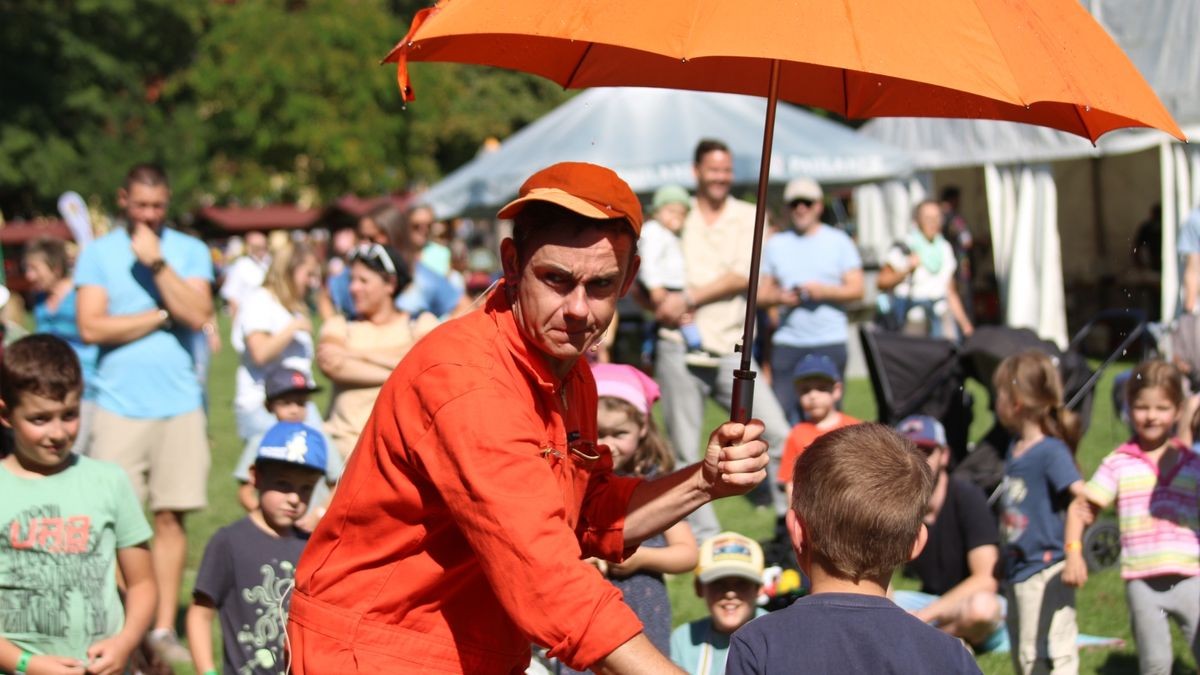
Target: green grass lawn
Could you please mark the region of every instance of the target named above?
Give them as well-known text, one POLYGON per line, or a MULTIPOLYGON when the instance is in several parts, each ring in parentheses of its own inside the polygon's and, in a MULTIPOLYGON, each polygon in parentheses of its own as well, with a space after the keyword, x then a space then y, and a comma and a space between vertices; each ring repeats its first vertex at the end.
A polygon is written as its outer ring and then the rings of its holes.
MULTIPOLYGON (((231 474, 241 449, 232 412, 236 356, 227 345, 214 359, 210 376, 210 433, 212 441, 212 467, 209 480, 209 509, 190 516, 187 524, 190 545, 187 570, 180 599, 181 608, 186 605, 205 543, 215 530, 243 516, 235 496, 235 484, 231 474)), ((1077 599, 1080 629, 1091 634, 1122 637, 1128 643, 1124 649, 1085 651, 1082 655, 1083 672, 1109 675, 1138 672, 1130 631, 1122 583, 1115 568, 1093 575, 1077 599)), ((1089 476, 1103 457, 1128 435, 1114 415, 1108 402, 1115 367, 1105 373, 1097 391, 1094 418, 1079 450, 1079 461, 1085 474, 1089 476)), ((739 498, 720 501, 715 507, 724 527, 763 540, 772 534, 771 516, 763 510, 756 510, 748 501, 739 498)), ((676 625, 701 617, 706 610, 693 593, 691 574, 673 577, 669 583, 676 625)), ((875 405, 868 380, 853 380, 848 382, 844 408, 858 419, 875 419, 875 405)), ((977 402, 971 438, 979 438, 992 422, 982 387, 971 386, 977 402)), ((1176 632, 1176 673, 1196 673, 1195 662, 1176 632)), ((983 655, 979 661, 985 673, 1010 673, 1008 655, 983 655)), ((721 411, 711 404, 705 417, 709 427, 714 427, 725 418, 721 411)), ((315 397, 324 409, 329 387, 315 397)), ((910 580, 897 579, 902 588, 915 586, 910 580)), ((180 667, 179 673, 192 673, 189 667, 180 667)), ((223 322, 224 335, 228 336, 228 322, 223 322)))

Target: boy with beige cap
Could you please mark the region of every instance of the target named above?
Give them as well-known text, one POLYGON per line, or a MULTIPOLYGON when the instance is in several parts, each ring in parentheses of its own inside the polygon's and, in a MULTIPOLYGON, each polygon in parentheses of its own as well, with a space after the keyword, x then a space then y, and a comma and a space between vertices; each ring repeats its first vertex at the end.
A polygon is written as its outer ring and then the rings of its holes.
POLYGON ((709 616, 679 627, 673 632, 671 640, 671 659, 693 675, 719 675, 724 672, 731 634, 756 617, 766 613, 756 602, 762 587, 764 557, 762 549, 756 541, 735 532, 724 532, 702 543, 694 584, 697 595, 703 599, 709 610, 709 616))

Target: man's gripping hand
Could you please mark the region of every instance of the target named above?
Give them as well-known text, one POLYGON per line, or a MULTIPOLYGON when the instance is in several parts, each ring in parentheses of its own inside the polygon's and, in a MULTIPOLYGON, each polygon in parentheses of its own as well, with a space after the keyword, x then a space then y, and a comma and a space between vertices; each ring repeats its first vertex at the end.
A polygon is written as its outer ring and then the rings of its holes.
POLYGON ((748 493, 766 478, 766 467, 768 463, 767 446, 761 437, 765 428, 760 420, 754 419, 747 423, 726 422, 711 433, 700 474, 703 490, 715 499, 748 493))

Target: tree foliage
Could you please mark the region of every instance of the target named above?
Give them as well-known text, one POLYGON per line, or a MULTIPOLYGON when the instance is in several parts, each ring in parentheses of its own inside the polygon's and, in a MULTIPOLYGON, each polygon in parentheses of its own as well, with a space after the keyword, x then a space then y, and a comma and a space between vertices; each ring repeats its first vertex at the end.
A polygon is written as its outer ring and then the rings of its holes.
POLYGON ((85 194, 111 193, 125 167, 142 159, 160 160, 167 144, 187 144, 188 131, 171 129, 172 112, 158 97, 162 83, 189 63, 198 35, 200 14, 195 7, 169 0, 0 0, 0 157, 0 205, 9 215, 44 210, 62 190, 74 189, 85 194))
POLYGON ((411 69, 419 99, 404 110, 396 87, 394 66, 378 62, 406 32, 408 18, 423 4, 412 0, 244 0, 220 3, 161 0, 0 0, 0 81, 4 94, 0 114, 0 209, 10 216, 52 211, 55 198, 66 189, 109 199, 127 167, 138 161, 159 161, 169 170, 179 209, 197 204, 291 200, 325 203, 344 193, 375 194, 434 179, 471 158, 486 136, 504 137, 566 99, 554 83, 496 69, 449 64, 414 64, 411 69))

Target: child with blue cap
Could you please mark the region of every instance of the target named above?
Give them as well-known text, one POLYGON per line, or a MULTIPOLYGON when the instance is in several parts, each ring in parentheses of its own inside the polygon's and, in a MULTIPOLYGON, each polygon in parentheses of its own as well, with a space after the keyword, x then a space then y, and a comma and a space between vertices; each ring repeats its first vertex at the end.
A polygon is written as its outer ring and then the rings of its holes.
POLYGON ((187 634, 196 671, 205 675, 218 673, 212 652, 212 621, 214 614, 219 616, 224 647, 223 672, 287 672, 284 642, 288 594, 293 583, 295 567, 309 535, 296 525, 306 513, 315 487, 325 473, 329 453, 323 433, 302 423, 285 421, 276 424, 263 435, 249 478, 258 492, 258 505, 246 517, 218 531, 208 542, 196 579, 192 603, 187 614, 187 634))

